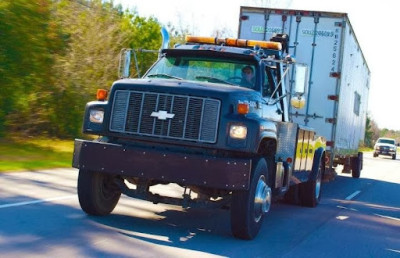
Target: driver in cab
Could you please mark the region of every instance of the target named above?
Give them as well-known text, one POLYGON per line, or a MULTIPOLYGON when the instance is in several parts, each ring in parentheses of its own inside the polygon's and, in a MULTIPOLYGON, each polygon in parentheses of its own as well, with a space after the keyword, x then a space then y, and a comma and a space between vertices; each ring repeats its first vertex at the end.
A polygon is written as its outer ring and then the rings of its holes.
POLYGON ((240 85, 245 87, 248 88, 254 88, 254 72, 252 67, 250 66, 246 66, 242 68, 242 78, 240 84, 240 85))

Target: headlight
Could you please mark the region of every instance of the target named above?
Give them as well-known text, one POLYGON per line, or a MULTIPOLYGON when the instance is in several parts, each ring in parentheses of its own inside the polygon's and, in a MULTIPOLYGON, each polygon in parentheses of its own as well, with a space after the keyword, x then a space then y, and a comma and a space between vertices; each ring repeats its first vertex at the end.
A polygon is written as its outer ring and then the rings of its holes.
POLYGON ((238 125, 231 125, 230 128, 230 137, 236 139, 245 139, 247 135, 247 128, 246 126, 238 125))
POLYGON ((90 110, 90 122, 97 123, 102 123, 103 121, 104 115, 104 111, 100 110, 97 110, 93 109, 95 110, 90 110))

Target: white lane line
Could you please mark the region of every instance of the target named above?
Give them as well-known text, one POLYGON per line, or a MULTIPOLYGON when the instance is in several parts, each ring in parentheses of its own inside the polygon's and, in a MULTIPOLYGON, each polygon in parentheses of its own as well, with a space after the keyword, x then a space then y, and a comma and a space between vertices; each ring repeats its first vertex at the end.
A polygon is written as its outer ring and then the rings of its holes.
POLYGON ((400 255, 400 250, 388 249, 385 250, 391 251, 397 253, 399 253, 400 255))
POLYGON ((361 193, 361 191, 357 191, 352 194, 346 197, 345 200, 351 200, 359 194, 361 193))
POLYGON ((338 204, 337 208, 348 210, 355 211, 359 211, 357 209, 345 207, 343 206, 339 206, 338 204))
POLYGON ((8 204, 0 205, 0 209, 5 208, 21 206, 34 204, 46 202, 56 201, 60 200, 76 198, 77 197, 76 193, 75 195, 64 196, 51 198, 38 200, 32 201, 21 202, 8 204))
POLYGON ((379 217, 393 220, 398 221, 400 222, 400 219, 398 218, 387 216, 382 215, 378 214, 374 214, 374 215, 379 216, 379 217))

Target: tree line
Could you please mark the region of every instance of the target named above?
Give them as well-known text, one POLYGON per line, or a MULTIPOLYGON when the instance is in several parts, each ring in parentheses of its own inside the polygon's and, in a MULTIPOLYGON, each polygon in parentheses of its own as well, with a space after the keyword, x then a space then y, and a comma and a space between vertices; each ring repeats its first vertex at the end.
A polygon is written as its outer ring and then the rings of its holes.
MULTIPOLYGON (((94 99, 98 88, 109 88, 118 75, 119 52, 123 48, 159 49, 161 44, 160 23, 153 17, 147 18, 139 16, 135 11, 125 10, 120 6, 107 1, 93 0, 1 0, 0 6, 0 137, 4 137, 9 132, 32 135, 46 135, 64 138, 79 136, 81 132, 81 127, 85 103, 94 99)), ((147 53, 138 56, 140 71, 145 71, 157 58, 157 53, 147 53)), ((182 36, 175 30, 175 40, 182 36)))
POLYGON ((366 125, 365 134, 363 146, 372 148, 379 137, 385 137, 395 139, 397 143, 400 143, 400 131, 396 130, 390 130, 386 128, 380 129, 375 121, 368 115, 367 114, 366 125))

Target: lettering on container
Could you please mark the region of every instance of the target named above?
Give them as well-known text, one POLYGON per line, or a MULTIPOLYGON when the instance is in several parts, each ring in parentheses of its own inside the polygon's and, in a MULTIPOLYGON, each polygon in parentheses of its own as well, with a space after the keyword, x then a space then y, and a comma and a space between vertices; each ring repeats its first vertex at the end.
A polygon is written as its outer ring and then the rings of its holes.
POLYGON ((334 37, 334 33, 335 34, 333 31, 323 30, 317 30, 316 32, 312 29, 302 29, 301 32, 303 36, 314 36, 315 32, 317 37, 334 37))
POLYGON ((340 30, 338 27, 336 30, 335 28, 334 39, 332 48, 331 63, 331 72, 337 72, 338 55, 339 47, 339 36, 340 30))
POLYGON ((282 33, 282 28, 274 27, 267 27, 266 31, 264 26, 259 26, 255 25, 251 27, 251 32, 256 33, 262 33, 262 34, 266 32, 269 33, 282 33))

